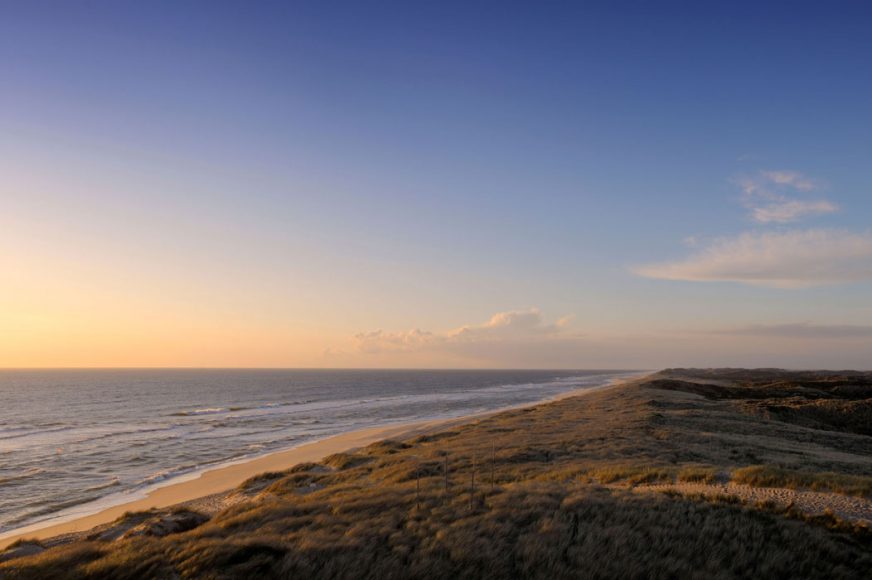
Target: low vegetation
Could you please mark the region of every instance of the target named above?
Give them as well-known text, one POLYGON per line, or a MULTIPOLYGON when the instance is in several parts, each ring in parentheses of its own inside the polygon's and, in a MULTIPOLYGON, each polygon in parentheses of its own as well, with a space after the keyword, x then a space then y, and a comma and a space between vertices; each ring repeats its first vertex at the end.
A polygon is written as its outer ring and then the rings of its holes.
POLYGON ((710 383, 697 393, 698 376, 677 379, 674 372, 648 381, 530 408, 508 411, 453 430, 405 441, 387 441, 283 472, 260 475, 242 485, 243 500, 189 529, 161 536, 144 534, 78 541, 0 563, 1 578, 231 578, 271 576, 313 578, 673 578, 872 578, 872 544, 866 527, 825 514, 813 516, 773 505, 746 505, 727 494, 635 493, 630 487, 654 483, 715 483, 729 475, 751 485, 781 485, 867 495, 863 487, 872 475, 872 438, 836 430, 819 430, 750 413, 743 406, 748 399, 712 395, 721 385, 710 383))
POLYGON ((824 491, 864 497, 872 497, 872 477, 840 474, 829 472, 811 472, 785 469, 773 466, 763 465, 755 465, 737 469, 732 474, 732 481, 737 483, 760 487, 768 487, 824 491))
POLYGON ((45 543, 41 540, 34 538, 28 538, 24 537, 26 538, 21 538, 11 543, 6 549, 13 549, 21 546, 30 545, 45 548, 45 543))
POLYGON ((675 477, 675 468, 654 467, 635 465, 619 465, 599 468, 595 469, 590 472, 591 477, 601 483, 606 484, 618 482, 625 482, 633 485, 659 483, 660 482, 672 482, 675 477))
POLYGON ((708 398, 738 401, 745 412, 753 413, 763 417, 816 429, 872 435, 872 372, 842 372, 820 371, 788 372, 772 369, 750 371, 739 369, 690 370, 679 369, 660 372, 660 387, 698 393, 708 398), (684 380, 673 380, 677 376, 684 380))
POLYGON ((702 466, 688 465, 683 467, 678 471, 677 478, 678 482, 705 483, 710 484, 718 482, 719 473, 717 468, 708 466, 702 466))

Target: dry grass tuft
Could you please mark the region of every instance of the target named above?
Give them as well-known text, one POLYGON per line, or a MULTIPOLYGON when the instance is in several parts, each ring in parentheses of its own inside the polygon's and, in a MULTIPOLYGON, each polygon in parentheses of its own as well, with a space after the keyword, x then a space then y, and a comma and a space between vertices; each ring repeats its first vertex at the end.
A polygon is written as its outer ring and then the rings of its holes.
POLYGON ((260 491, 277 480, 285 477, 286 473, 282 472, 264 472, 248 479, 237 487, 239 491, 248 493, 260 491))
POLYGON ((675 471, 673 468, 645 466, 639 465, 615 465, 597 468, 589 472, 590 476, 601 483, 605 484, 619 482, 625 482, 630 484, 637 485, 665 482, 672 482, 675 477, 675 471))
POLYGON ((362 450, 364 454, 377 456, 395 454, 399 452, 410 448, 411 444, 404 442, 389 440, 384 440, 369 445, 362 450))
POLYGON ((718 468, 707 466, 699 466, 689 465, 683 467, 678 471, 677 480, 681 482, 714 483, 718 482, 718 468))
POLYGON ((759 487, 777 487, 793 489, 808 489, 818 491, 832 492, 863 497, 872 497, 872 477, 841 474, 830 472, 813 472, 790 470, 768 465, 754 465, 734 470, 731 480, 737 483, 759 487))
POLYGON ((110 551, 109 547, 100 543, 86 541, 57 547, 40 554, 6 562, 0 565, 0 578, 11 580, 36 578, 48 580, 69 578, 77 575, 84 576, 84 567, 103 556, 110 551))
POLYGON ((11 550, 11 549, 26 545, 29 545, 41 547, 46 547, 44 542, 37 538, 20 538, 13 542, 6 547, 5 550, 11 550))
POLYGON ((349 453, 336 453, 325 458, 322 462, 325 465, 338 470, 343 470, 358 466, 371 461, 371 458, 349 453))

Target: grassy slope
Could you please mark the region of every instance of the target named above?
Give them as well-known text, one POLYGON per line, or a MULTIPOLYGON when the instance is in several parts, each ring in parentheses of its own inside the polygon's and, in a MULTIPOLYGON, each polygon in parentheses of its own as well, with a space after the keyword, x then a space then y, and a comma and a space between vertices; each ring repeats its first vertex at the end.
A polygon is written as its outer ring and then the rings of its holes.
MULTIPOLYGON (((0 574, 9 577, 64 577, 72 574, 99 577, 233 577, 267 574, 295 577, 368 578, 437 577, 705 577, 872 577, 872 544, 867 533, 834 529, 832 519, 809 523, 749 507, 663 495, 639 495, 603 482, 645 482, 677 478, 706 481, 720 473, 755 465, 805 474, 829 472, 861 479, 872 475, 872 437, 844 431, 816 429, 762 415, 747 407, 747 397, 703 396, 674 372, 650 381, 499 415, 451 431, 410 441, 379 443, 355 454, 332 457, 322 465, 304 465, 285 473, 255 478, 243 490, 250 498, 190 531, 160 538, 144 536, 112 542, 79 542, 0 565, 0 574), (473 461, 476 465, 476 494, 470 494, 473 461), (450 487, 445 491, 444 464, 448 458, 450 487)), ((724 374, 700 379, 714 381, 724 374)))

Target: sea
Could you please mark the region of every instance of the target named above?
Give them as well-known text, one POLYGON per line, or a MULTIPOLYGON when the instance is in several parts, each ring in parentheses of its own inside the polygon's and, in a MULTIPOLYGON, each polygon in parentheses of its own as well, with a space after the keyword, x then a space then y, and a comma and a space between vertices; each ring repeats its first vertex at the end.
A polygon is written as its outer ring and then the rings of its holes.
POLYGON ((548 399, 572 390, 593 388, 636 373, 632 371, 565 371, 520 370, 504 371, 390 370, 285 370, 169 369, 78 370, 0 370, 0 535, 41 522, 48 524, 95 512, 109 506, 137 499, 157 487, 194 477, 205 471, 358 429, 382 425, 461 416, 548 399))

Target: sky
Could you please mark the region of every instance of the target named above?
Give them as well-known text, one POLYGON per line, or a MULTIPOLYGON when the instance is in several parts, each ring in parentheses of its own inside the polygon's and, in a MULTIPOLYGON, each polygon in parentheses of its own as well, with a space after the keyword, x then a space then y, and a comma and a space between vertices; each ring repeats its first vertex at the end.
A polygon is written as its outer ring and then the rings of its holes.
POLYGON ((680 366, 775 366, 793 368, 872 368, 872 40, 872 7, 863 2, 265 2, 0 1, 0 367, 182 366, 190 367, 658 368, 680 366))

